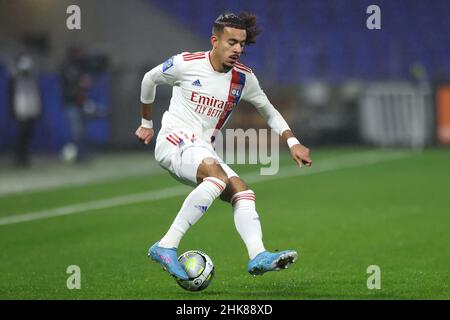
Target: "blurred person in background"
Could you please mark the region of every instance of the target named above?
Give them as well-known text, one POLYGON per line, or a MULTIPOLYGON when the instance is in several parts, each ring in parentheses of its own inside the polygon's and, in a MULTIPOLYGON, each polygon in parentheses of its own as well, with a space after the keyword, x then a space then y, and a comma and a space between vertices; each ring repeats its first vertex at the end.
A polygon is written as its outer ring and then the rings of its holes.
POLYGON ((30 165, 30 142, 33 135, 36 121, 39 117, 42 111, 42 106, 41 97, 36 77, 33 71, 34 64, 32 59, 29 55, 23 54, 18 57, 15 64, 16 72, 13 76, 11 82, 10 98, 13 117, 19 122, 19 129, 17 143, 15 149, 15 158, 17 166, 26 167, 30 165))
POLYGON ((72 142, 64 147, 63 153, 69 153, 73 154, 73 160, 77 162, 83 162, 88 160, 85 132, 86 128, 86 120, 87 116, 85 110, 86 106, 88 106, 90 101, 88 98, 88 91, 92 86, 92 78, 89 73, 86 66, 86 58, 81 47, 75 46, 68 48, 65 59, 61 69, 61 77, 64 103, 68 118, 71 132, 72 142))

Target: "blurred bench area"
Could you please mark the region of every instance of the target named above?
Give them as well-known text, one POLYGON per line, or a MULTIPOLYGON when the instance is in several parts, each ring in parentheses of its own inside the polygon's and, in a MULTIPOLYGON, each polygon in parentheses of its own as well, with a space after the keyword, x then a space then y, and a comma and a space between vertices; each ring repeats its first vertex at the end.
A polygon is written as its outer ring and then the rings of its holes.
MULTIPOLYGON (((37 118, 34 130, 33 145, 34 150, 53 152, 58 152, 64 145, 72 140, 69 120, 65 112, 65 108, 60 74, 49 71, 42 70, 36 74, 36 79, 42 103, 42 109, 37 118)), ((13 77, 4 64, 0 64, 0 142, 0 153, 14 148, 14 143, 18 134, 18 124, 14 116, 11 104, 13 99, 11 89, 13 77)), ((109 105, 110 87, 110 75, 106 72, 101 72, 93 74, 93 85, 87 90, 88 102, 96 111, 102 113, 107 111, 109 105)), ((106 117, 89 116, 89 110, 86 110, 86 117, 91 118, 87 122, 86 134, 87 138, 91 143, 99 145, 108 143, 108 134, 109 130, 108 121, 106 117)))
MULTIPOLYGON (((252 68, 272 102, 286 118, 302 141, 308 145, 366 145, 420 148, 438 144, 450 145, 450 21, 447 16, 450 11, 450 0, 413 1, 405 0, 333 0, 223 1, 201 0, 131 0, 126 2, 115 0, 78 1, 62 0, 13 0, 0 2, 0 158, 13 156, 20 162, 31 153, 88 157, 91 152, 109 150, 143 150, 133 135, 140 119, 139 108, 140 83, 144 73, 174 54, 184 51, 209 50, 212 22, 223 11, 248 11, 256 14, 263 31, 255 45, 247 47, 241 61, 252 68), (370 30, 366 28, 367 7, 373 3, 381 7, 381 30, 370 30), (69 30, 66 25, 68 5, 77 4, 81 11, 81 30, 69 30), (26 111, 27 99, 35 102, 30 110, 26 111)), ((252 107, 243 103, 235 112, 229 128, 266 128, 266 124, 252 107)), ((169 104, 171 88, 159 87, 154 114, 156 131, 163 112, 169 104)))

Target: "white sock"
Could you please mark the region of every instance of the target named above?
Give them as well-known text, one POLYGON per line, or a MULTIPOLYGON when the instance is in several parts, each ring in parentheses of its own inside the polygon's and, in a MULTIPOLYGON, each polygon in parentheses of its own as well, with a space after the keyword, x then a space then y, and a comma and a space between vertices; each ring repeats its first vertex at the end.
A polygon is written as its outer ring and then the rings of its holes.
POLYGON ((233 207, 234 220, 236 228, 247 248, 250 259, 252 259, 257 255, 265 250, 262 240, 262 230, 258 214, 255 207, 255 193, 251 190, 247 190, 235 194, 231 199, 233 207))
POLYGON ((189 228, 197 222, 208 209, 216 198, 222 193, 226 186, 226 184, 220 179, 213 177, 207 177, 188 195, 166 235, 159 241, 159 246, 166 248, 177 248, 182 238, 189 228))

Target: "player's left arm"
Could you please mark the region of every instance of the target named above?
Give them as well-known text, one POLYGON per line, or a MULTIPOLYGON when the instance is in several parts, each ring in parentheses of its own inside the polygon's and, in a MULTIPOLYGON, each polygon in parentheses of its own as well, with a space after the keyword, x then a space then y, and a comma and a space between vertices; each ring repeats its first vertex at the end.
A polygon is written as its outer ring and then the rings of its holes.
POLYGON ((271 128, 280 135, 281 135, 284 141, 288 144, 292 158, 300 168, 304 164, 308 167, 312 165, 309 148, 301 144, 295 136, 285 120, 276 108, 271 104, 266 95, 260 86, 256 77, 253 73, 248 75, 244 92, 243 99, 253 104, 257 110, 263 117, 271 128))
POLYGON ((309 167, 312 165, 312 160, 310 156, 310 149, 300 143, 293 133, 290 129, 283 131, 282 136, 285 141, 286 141, 290 148, 290 152, 293 159, 297 164, 300 168, 304 164, 309 167))

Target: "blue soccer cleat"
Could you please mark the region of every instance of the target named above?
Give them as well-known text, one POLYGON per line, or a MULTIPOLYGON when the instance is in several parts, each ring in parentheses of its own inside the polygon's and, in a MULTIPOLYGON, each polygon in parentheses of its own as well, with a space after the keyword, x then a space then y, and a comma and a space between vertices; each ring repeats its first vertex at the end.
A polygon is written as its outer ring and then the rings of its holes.
POLYGON ((164 248, 158 246, 159 241, 149 248, 148 252, 148 256, 153 260, 161 264, 164 270, 168 272, 173 276, 181 280, 188 280, 189 278, 178 261, 176 248, 164 248))
POLYGON ((290 264, 296 261, 298 257, 298 253, 293 250, 288 250, 280 252, 273 253, 266 251, 260 253, 256 257, 249 261, 248 266, 248 272, 253 275, 261 275, 266 272, 271 271, 277 271, 283 269, 287 269, 290 264))

